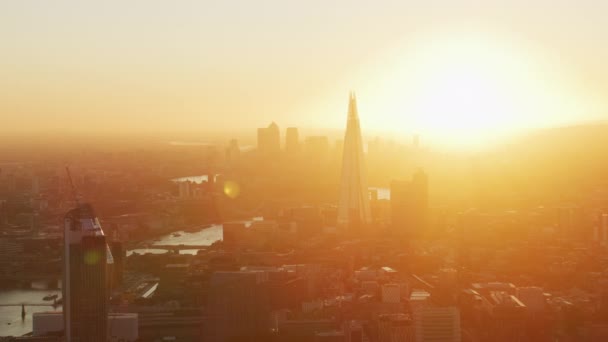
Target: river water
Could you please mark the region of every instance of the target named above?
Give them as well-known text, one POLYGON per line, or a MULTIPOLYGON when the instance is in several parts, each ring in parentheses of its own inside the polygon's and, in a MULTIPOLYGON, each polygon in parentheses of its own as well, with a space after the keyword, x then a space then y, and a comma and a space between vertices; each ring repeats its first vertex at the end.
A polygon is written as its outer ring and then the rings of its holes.
MULTIPOLYGON (((221 240, 223 235, 223 227, 220 223, 206 228, 201 228, 201 230, 193 232, 179 231, 166 235, 154 241, 150 241, 145 248, 134 249, 127 252, 127 256, 133 253, 145 254, 147 253, 158 254, 166 253, 167 250, 155 248, 155 245, 191 245, 208 246, 219 240, 221 240)), ((180 251, 180 253, 195 254, 199 250, 195 249, 186 249, 180 251)), ((262 218, 255 218, 252 220, 262 220, 262 218)))
MULTIPOLYGON (((15 290, 0 290, 0 332, 0 336, 20 336, 32 331, 32 313, 50 311, 60 310, 61 308, 54 309, 51 305, 47 306, 26 306, 26 314, 25 321, 21 319, 21 303, 46 303, 43 299, 44 296, 51 294, 58 294, 61 298, 61 290, 13 289, 15 290), (19 306, 1 306, 4 304, 19 304, 19 306)), ((221 223, 193 232, 180 231, 163 236, 159 239, 150 242, 148 248, 138 249, 128 251, 128 256, 134 252, 141 253, 166 253, 167 251, 162 249, 154 248, 154 245, 178 245, 182 244, 187 245, 210 245, 214 242, 222 239, 223 230, 221 223)), ((190 249, 179 251, 183 253, 196 254, 197 249, 190 249)), ((261 218, 254 218, 254 220, 261 220, 261 218)))
MULTIPOLYGON (((206 228, 201 228, 201 230, 192 232, 180 231, 165 235, 158 239, 150 242, 146 248, 141 248, 128 251, 128 255, 135 252, 140 254, 151 253, 159 254, 168 252, 166 250, 153 247, 156 245, 196 245, 207 246, 213 244, 214 242, 222 239, 223 229, 222 224, 217 224, 206 228)), ((32 331, 32 313, 36 312, 55 311, 51 305, 42 307, 36 306, 26 307, 26 315, 25 320, 21 321, 21 306, 0 306, 0 336, 20 336, 32 331)), ((18 289, 14 290, 0 290, 0 304, 43 303, 43 297, 50 294, 57 294, 61 296, 61 290, 27 290, 18 289)), ((208 179, 207 175, 185 177, 174 179, 174 181, 190 181, 199 183, 208 179)), ((370 190, 377 190, 378 194, 378 199, 390 199, 390 190, 385 188, 370 188, 370 190)), ((196 254, 197 249, 180 250, 180 253, 196 254)), ((260 217, 255 217, 252 221, 264 219, 260 217)))
POLYGON ((208 175, 199 175, 197 176, 189 176, 176 178, 172 179, 172 181, 177 183, 182 182, 191 182, 200 184, 201 183, 206 182, 210 179, 208 175))
MULTIPOLYGON (((197 245, 208 246, 221 239, 223 234, 223 228, 222 224, 217 224, 194 232, 177 231, 171 234, 168 234, 155 241, 150 241, 146 248, 139 248, 128 251, 127 255, 134 253, 144 254, 148 253, 155 254, 160 254, 168 252, 163 249, 154 248, 155 245, 197 245)), ((175 182, 183 182, 188 181, 196 183, 200 183, 208 180, 208 175, 200 175, 196 176, 190 176, 171 179, 175 182)), ((390 200, 390 189, 379 187, 370 187, 369 189, 376 192, 379 200, 390 200)), ((196 254, 198 249, 184 249, 179 253, 188 254, 196 254)), ((245 221, 246 223, 258 220, 263 220, 263 217, 255 217, 250 221, 245 221)))
MULTIPOLYGON (((32 331, 32 314, 36 312, 56 311, 62 309, 59 307, 55 310, 51 305, 47 306, 25 306, 26 314, 24 321, 21 317, 22 306, 20 306, 0 306, 0 336, 20 336, 32 331)), ((52 303, 42 300, 47 295, 57 294, 61 298, 61 290, 27 290, 19 289, 17 290, 4 290, 0 291, 0 304, 14 304, 31 303, 35 304, 42 303, 52 303)))

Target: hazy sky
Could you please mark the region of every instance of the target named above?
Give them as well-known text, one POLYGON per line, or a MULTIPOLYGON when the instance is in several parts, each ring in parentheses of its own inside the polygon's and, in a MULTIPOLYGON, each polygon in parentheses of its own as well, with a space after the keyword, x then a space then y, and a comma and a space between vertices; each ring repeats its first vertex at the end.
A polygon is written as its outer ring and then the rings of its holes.
MULTIPOLYGON (((344 127, 348 90, 357 90, 362 124, 370 130, 387 130, 408 135, 416 131, 437 136, 448 134, 453 128, 453 117, 467 116, 463 125, 476 125, 477 129, 547 125, 608 118, 604 110, 608 95, 608 1, 431 1, 427 0, 395 1, 287 1, 226 1, 50 1, 4 0, 0 2, 0 131, 92 130, 125 131, 239 129, 266 125, 273 119, 281 126, 344 127)), ((472 130, 461 128, 463 136, 472 130)))

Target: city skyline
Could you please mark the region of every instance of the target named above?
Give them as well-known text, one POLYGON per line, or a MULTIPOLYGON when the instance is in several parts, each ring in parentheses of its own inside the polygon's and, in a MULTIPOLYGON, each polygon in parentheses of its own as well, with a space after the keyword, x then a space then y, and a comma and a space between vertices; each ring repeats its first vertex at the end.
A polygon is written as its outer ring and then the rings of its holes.
MULTIPOLYGON (((472 341, 549 341, 552 335, 575 341, 605 339, 605 310, 601 278, 586 287, 587 277, 599 275, 608 249, 607 197, 602 191, 584 201, 586 178, 575 180, 572 167, 541 174, 559 192, 560 171, 575 182, 558 196, 545 189, 538 198, 539 183, 521 187, 510 169, 494 178, 489 175, 507 166, 502 159, 486 159, 483 166, 473 162, 463 176, 476 181, 458 190, 451 188, 432 160, 446 158, 446 154, 421 147, 416 135, 408 146, 380 139, 371 140, 364 152, 356 95, 349 93, 343 142, 331 148, 325 135, 300 138, 297 127, 282 128, 275 122, 257 130, 258 146, 240 151, 238 142, 232 139, 226 149, 207 144, 187 144, 112 152, 107 147, 87 150, 75 145, 77 166, 66 173, 62 158, 50 156, 44 161, 3 163, 0 175, 0 243, 10 254, 0 252, 1 279, 13 287, 34 280, 46 284, 47 289, 33 293, 29 303, 0 302, 0 306, 21 308, 21 327, 34 329, 25 340, 67 341, 146 341, 162 338, 203 341, 317 342, 326 339, 341 342, 371 340, 381 342, 472 341), (63 296, 57 300, 57 261, 62 259, 63 296), (90 204, 80 203, 76 192, 101 209, 99 219, 90 204), (390 189, 375 187, 379 179, 391 179, 390 189), (569 315, 586 309, 586 317, 572 321, 569 315), (446 202, 442 190, 458 197, 456 202, 446 202), (533 239, 541 239, 544 245, 527 249, 533 239), (532 268, 520 261, 533 253, 532 268), (63 305, 63 312, 37 310, 63 305), (54 222, 67 209, 62 227, 54 222), (513 181, 503 188, 491 182, 513 181), (585 261, 599 255, 597 264, 585 261), (110 249, 106 236, 114 236, 110 249), (208 174, 193 176, 203 168, 208 174), (418 167, 429 167, 431 176, 418 167), (368 168, 374 180, 368 184, 368 168), (569 263, 554 263, 562 257, 569 263), (585 267, 571 268, 573 262, 585 267)), ((604 187, 601 176, 591 178, 598 190, 604 187)), ((451 177, 458 161, 446 160, 451 177)), ((451 180, 462 186, 462 177, 451 180)))
POLYGON ((0 342, 438 342, 608 342, 608 61, 608 1, 448 0, 350 0, 293 2, 276 0, 105 1, 99 3, 65 0, 34 2, 5 0, 0 7, 0 342))
POLYGON ((420 134, 433 143, 471 149, 529 129, 607 120, 606 97, 608 74, 603 63, 608 53, 604 44, 595 44, 608 30, 601 14, 607 5, 591 1, 556 3, 542 0, 529 7, 523 2, 498 2, 450 1, 401 3, 389 1, 374 6, 362 2, 325 4, 317 2, 297 6, 269 1, 254 6, 245 2, 186 2, 174 7, 156 2, 122 4, 110 3, 100 6, 63 1, 31 7, 17 1, 2 2, 1 31, 5 42, 0 112, 8 119, 1 129, 7 133, 79 132, 86 129, 93 133, 183 131, 212 126, 222 131, 241 130, 275 120, 294 126, 333 129, 341 127, 341 100, 344 89, 356 89, 362 99, 363 121, 369 131, 386 131, 397 135, 420 134), (311 29, 307 24, 311 22, 319 24, 311 29))

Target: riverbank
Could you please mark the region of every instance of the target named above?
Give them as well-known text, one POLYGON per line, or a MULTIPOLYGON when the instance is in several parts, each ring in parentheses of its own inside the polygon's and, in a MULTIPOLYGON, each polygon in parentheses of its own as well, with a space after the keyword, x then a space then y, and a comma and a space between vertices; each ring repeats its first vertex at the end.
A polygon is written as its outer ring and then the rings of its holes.
MULTIPOLYGON (((222 239, 223 231, 223 224, 214 224, 212 225, 206 225, 195 231, 187 230, 180 230, 169 232, 159 237, 153 238, 133 244, 127 244, 127 256, 134 254, 132 253, 147 254, 145 253, 160 254, 165 253, 167 249, 155 248, 155 246, 177 246, 182 245, 186 246, 190 245, 197 246, 210 246, 215 242, 222 239)), ((180 253, 196 254, 197 248, 181 250, 180 253)))
POLYGON ((38 312, 57 311, 61 311, 61 306, 55 307, 52 306, 52 301, 46 302, 42 299, 46 296, 51 295, 61 296, 61 290, 42 290, 30 289, 26 290, 20 289, 12 290, 0 290, 0 336, 22 336, 32 331, 32 314, 38 312), (29 304, 43 304, 48 303, 48 306, 25 306, 25 316, 23 320, 21 315, 22 311, 21 303, 29 304), (15 304, 15 306, 4 306, 8 304, 15 304))
POLYGON ((178 228, 174 227, 170 227, 163 229, 148 230, 144 236, 138 236, 135 240, 127 241, 124 245, 126 249, 134 249, 149 248, 156 244, 167 245, 167 243, 161 243, 164 239, 166 237, 176 233, 181 235, 185 233, 187 234, 196 233, 215 226, 220 226, 223 224, 215 223, 204 223, 206 224, 196 225, 189 227, 182 227, 178 228))

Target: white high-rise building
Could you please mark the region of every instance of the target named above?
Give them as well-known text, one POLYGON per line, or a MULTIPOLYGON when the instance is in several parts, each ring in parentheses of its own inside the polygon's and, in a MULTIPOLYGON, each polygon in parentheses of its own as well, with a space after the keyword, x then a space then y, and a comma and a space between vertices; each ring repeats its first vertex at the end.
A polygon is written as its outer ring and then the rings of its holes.
POLYGON ((349 99, 347 125, 344 142, 343 155, 343 160, 338 213, 338 224, 346 226, 354 224, 366 224, 372 222, 369 199, 369 195, 361 134, 360 124, 358 116, 355 94, 351 92, 349 99))
POLYGON ((414 321, 415 341, 420 342, 438 341, 445 342, 461 342, 460 315, 458 308, 454 307, 440 307, 428 306, 415 309, 413 312, 414 321))

